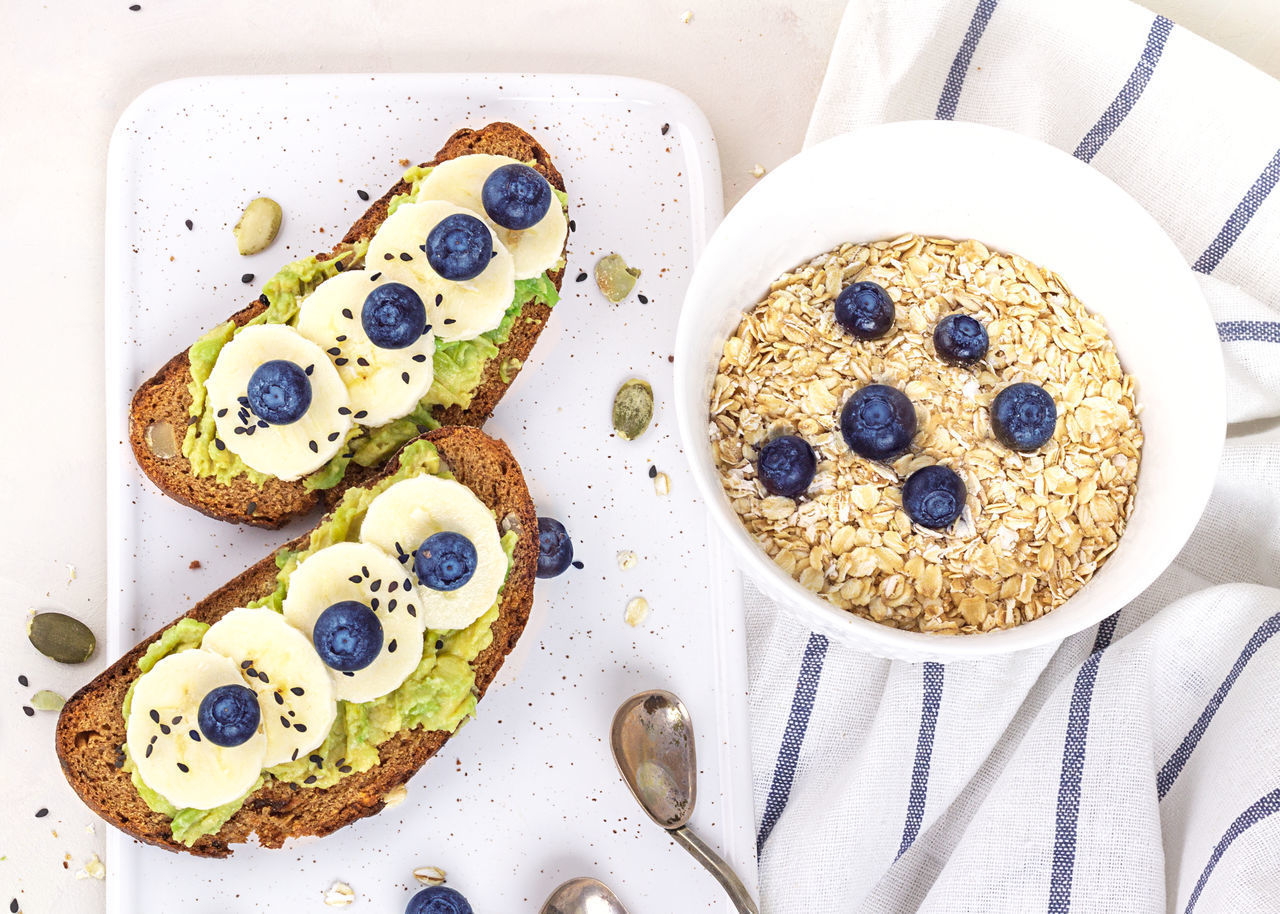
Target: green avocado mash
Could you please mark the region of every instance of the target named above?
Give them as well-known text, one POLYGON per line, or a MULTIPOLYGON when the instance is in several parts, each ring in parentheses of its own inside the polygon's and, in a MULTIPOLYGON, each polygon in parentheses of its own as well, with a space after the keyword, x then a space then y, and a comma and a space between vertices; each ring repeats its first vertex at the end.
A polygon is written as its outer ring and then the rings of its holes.
MULTIPOLYGON (((535 301, 554 308, 560 297, 548 274, 516 281, 513 302, 498 327, 472 340, 438 343, 433 359, 434 382, 414 412, 375 429, 354 425, 348 437, 348 447, 302 481, 307 490, 327 490, 342 481, 351 460, 364 467, 377 465, 406 442, 424 432, 440 427, 431 413, 434 407, 469 406, 487 365, 510 336, 510 330, 526 302, 535 301)), ((204 385, 223 346, 239 331, 235 324, 227 321, 208 332, 189 348, 191 406, 188 414, 195 420, 187 429, 181 448, 195 476, 212 476, 225 485, 241 474, 260 487, 269 477, 248 467, 230 449, 217 449, 213 412, 207 408, 204 385)), ((300 303, 320 283, 344 269, 362 266, 368 242, 358 242, 332 260, 322 261, 313 256, 288 264, 262 287, 268 309, 247 324, 276 323, 295 324, 300 303)), ((388 216, 404 203, 415 201, 421 184, 433 169, 415 165, 402 176, 411 189, 389 200, 388 216)), ((553 189, 562 206, 567 207, 567 194, 553 189)))
MULTIPOLYGON (((308 787, 330 787, 348 773, 365 771, 378 763, 377 746, 400 731, 417 728, 454 733, 476 709, 474 659, 492 642, 492 625, 499 613, 501 590, 493 605, 467 629, 425 632, 421 664, 396 690, 373 701, 356 704, 339 700, 337 717, 324 743, 306 758, 268 768, 249 793, 259 788, 267 777, 308 787), (309 757, 320 756, 323 761, 317 765, 309 757)), ((248 604, 281 611, 290 576, 306 556, 335 543, 358 540, 359 526, 373 498, 396 482, 424 473, 452 479, 442 467, 436 448, 428 441, 415 441, 402 451, 397 472, 371 486, 349 489, 327 520, 314 529, 304 550, 280 550, 277 554, 277 585, 272 593, 248 604)), ((171 818, 174 838, 189 846, 201 836, 215 832, 242 806, 245 797, 213 810, 176 809, 141 780, 125 746, 125 768, 149 808, 171 818)), ((139 670, 148 672, 164 655, 199 646, 208 625, 185 618, 165 631, 139 661, 139 670)), ((500 541, 510 567, 518 534, 509 530, 500 541)), ((133 689, 129 689, 122 710, 127 722, 133 689)))

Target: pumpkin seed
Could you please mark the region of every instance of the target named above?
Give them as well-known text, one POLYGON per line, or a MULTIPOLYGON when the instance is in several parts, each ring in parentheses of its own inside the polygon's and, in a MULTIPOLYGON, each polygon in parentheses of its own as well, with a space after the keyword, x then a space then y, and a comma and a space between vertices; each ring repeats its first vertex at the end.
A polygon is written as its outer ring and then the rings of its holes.
POLYGON ((65 614, 54 612, 37 613, 28 624, 29 641, 44 655, 58 662, 72 664, 84 662, 92 656, 96 646, 96 640, 91 630, 82 622, 65 614))
POLYGON ((40 690, 33 695, 30 701, 30 705, 37 710, 42 711, 60 711, 66 702, 66 699, 54 692, 47 690, 40 690))
POLYGON ((251 201, 246 207, 240 219, 233 229, 240 255, 249 255, 258 253, 270 245, 277 235, 282 219, 282 210, 277 202, 267 197, 259 197, 251 201))
POLYGON ((633 440, 639 437, 647 428, 652 420, 654 404, 652 388, 647 382, 639 379, 630 379, 622 385, 615 396, 612 414, 613 427, 620 437, 626 440, 633 440))
POLYGON ((608 300, 614 303, 620 302, 632 292, 637 278, 642 274, 639 269, 628 267, 622 256, 616 253, 611 253, 598 261, 594 269, 597 285, 608 300))

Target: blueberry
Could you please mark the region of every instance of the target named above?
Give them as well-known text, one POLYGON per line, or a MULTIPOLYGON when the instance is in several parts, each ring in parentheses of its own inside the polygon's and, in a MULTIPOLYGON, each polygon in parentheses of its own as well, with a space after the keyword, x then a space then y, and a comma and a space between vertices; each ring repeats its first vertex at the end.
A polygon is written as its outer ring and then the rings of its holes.
POLYGON ((997 439, 1006 446, 1014 450, 1028 452, 1038 449, 1052 438, 1055 428, 1057 413, 1053 399, 1043 387, 1033 383, 1021 382, 1007 386, 995 397, 991 407, 991 420, 994 433, 997 439))
POLYGON ((873 384, 859 389, 846 403, 841 414, 841 431, 845 441, 854 452, 868 459, 884 461, 903 453, 909 446, 917 431, 917 418, 912 402, 900 391, 887 385, 873 384))
POLYGON ((549 209, 553 195, 548 181, 535 170, 527 165, 513 163, 496 168, 485 181, 482 191, 482 204, 488 216, 498 225, 511 230, 521 230, 531 228, 543 218, 549 209))
POLYGON ((986 355, 989 345, 988 333, 981 323, 968 315, 952 314, 943 318, 936 327, 933 336, 935 349, 940 359, 948 364, 959 365, 970 365, 980 360, 986 355))
POLYGON ((426 321, 426 309, 420 296, 412 289, 404 284, 392 282, 377 287, 370 292, 363 303, 361 321, 364 332, 375 346, 387 349, 401 349, 410 346, 422 336, 426 321))
POLYGON ((288 360, 272 360, 259 365, 251 376, 247 386, 248 407, 260 418, 274 425, 283 425, 295 422, 306 414, 311 402, 312 394, 310 381, 304 368, 288 360))
POLYGON ((444 886, 431 886, 420 891, 411 898, 406 908, 405 914, 473 914, 473 909, 464 896, 452 889, 444 886))
POLYGON ((417 577, 424 586, 437 591, 451 591, 461 588, 470 580, 476 569, 478 560, 477 551, 471 540, 459 533, 446 531, 434 534, 424 541, 414 553, 414 566, 417 577))
POLYGON ((884 336, 892 326, 895 314, 894 303, 885 289, 877 283, 870 281, 861 281, 848 286, 839 293, 835 305, 835 316, 838 323, 853 336, 862 340, 873 340, 884 336))
POLYGON ((199 706, 197 720, 200 732, 208 741, 218 746, 227 747, 239 746, 248 741, 257 731, 260 723, 261 713, 256 692, 245 685, 230 684, 215 688, 204 696, 199 706))
POLYGON ((794 498, 804 493, 812 481, 816 472, 817 459, 814 450, 803 438, 793 435, 784 435, 767 442, 759 452, 757 471, 760 482, 769 494, 794 498))
POLYGON ((539 552, 537 568, 537 578, 548 578, 560 575, 569 567, 573 559, 573 544, 564 526, 558 521, 549 517, 538 517, 539 537, 539 552))
POLYGON ((327 666, 338 671, 353 672, 369 666, 379 655, 383 642, 383 628, 375 613, 369 606, 354 600, 348 600, 333 604, 323 611, 315 622, 312 638, 317 653, 327 666))
POLYGON ((421 246, 432 269, 444 279, 452 281, 466 281, 474 278, 482 273, 490 261, 493 251, 492 237, 489 230, 479 218, 465 213, 456 213, 445 218, 430 231, 426 243, 421 246))
POLYGON ((919 469, 908 477, 903 487, 902 496, 904 510, 914 523, 932 529, 941 529, 949 526, 963 511, 967 492, 965 484, 953 470, 938 464, 919 469))

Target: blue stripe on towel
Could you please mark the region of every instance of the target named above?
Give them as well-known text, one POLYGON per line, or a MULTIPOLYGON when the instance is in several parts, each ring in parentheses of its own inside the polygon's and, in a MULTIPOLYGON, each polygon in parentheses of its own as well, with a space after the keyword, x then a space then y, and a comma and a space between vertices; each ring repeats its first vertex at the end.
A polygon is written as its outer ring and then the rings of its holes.
POLYGON ((980 0, 974 12, 968 28, 947 75, 936 112, 936 120, 950 120, 954 118, 965 79, 977 46, 1000 0, 980 0))
POLYGON ((1111 642, 1119 616, 1118 611, 1100 622, 1091 655, 1080 668, 1076 678, 1070 704, 1057 804, 1055 837, 1048 905, 1048 914, 1066 914, 1070 908, 1076 845, 1076 836, 1092 696, 1098 668, 1104 650, 1111 642))
POLYGON ((897 856, 901 857, 918 836, 925 810, 933 745, 943 691, 945 668, 941 663, 925 662, 922 671, 923 689, 921 714, 906 817, 903 834, 897 856))
POLYGON ((1158 798, 1163 799, 1176 780, 1235 683, 1256 652, 1273 636, 1280 631, 1280 612, 1264 621, 1251 637, 1229 672, 1187 735, 1157 774, 1158 798))
POLYGON ((1241 341, 1254 341, 1280 343, 1280 322, 1270 321, 1258 321, 1247 320, 1218 322, 1217 327, 1220 340, 1224 342, 1241 341))
POLYGON ((1280 810, 1280 787, 1266 794, 1250 806, 1234 820, 1213 850, 1207 863, 1192 892, 1184 914, 1192 913, 1203 890, 1215 867, 1231 844, 1247 829, 1280 810))
POLYGON ((1073 153, 1076 157, 1087 163, 1094 157, 1131 111, 1147 86, 1164 50, 1165 45, 1174 24, 1163 16, 1156 16, 1152 24, 1141 57, 1118 94, 1099 119, 1083 138, 1073 153))
POLYGON ((757 839, 757 853, 759 854, 787 804, 801 750, 815 698, 829 641, 826 636, 811 632, 803 657, 789 716, 779 752, 757 839))
POLYGON ((1193 265, 1194 270, 1207 274, 1213 272, 1272 190, 1280 180, 1280 150, 1277 150, 1215 238, 1193 265))

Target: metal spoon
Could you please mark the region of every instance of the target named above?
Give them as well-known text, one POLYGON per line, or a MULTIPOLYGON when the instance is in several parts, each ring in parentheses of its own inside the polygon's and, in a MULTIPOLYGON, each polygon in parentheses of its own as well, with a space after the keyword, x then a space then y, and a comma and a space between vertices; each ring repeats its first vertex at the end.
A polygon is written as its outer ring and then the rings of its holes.
POLYGON ((678 697, 666 691, 656 690, 637 694, 625 701, 615 714, 611 731, 612 752, 622 777, 646 813, 675 840, 684 847, 715 876, 741 914, 758 914, 758 909, 743 884, 726 862, 688 829, 687 823, 694 810, 696 798, 696 763, 693 728, 689 713, 678 697))
POLYGON ((599 881, 589 877, 579 877, 567 881, 556 889, 541 908, 540 914, 627 914, 626 909, 609 888, 599 881))

